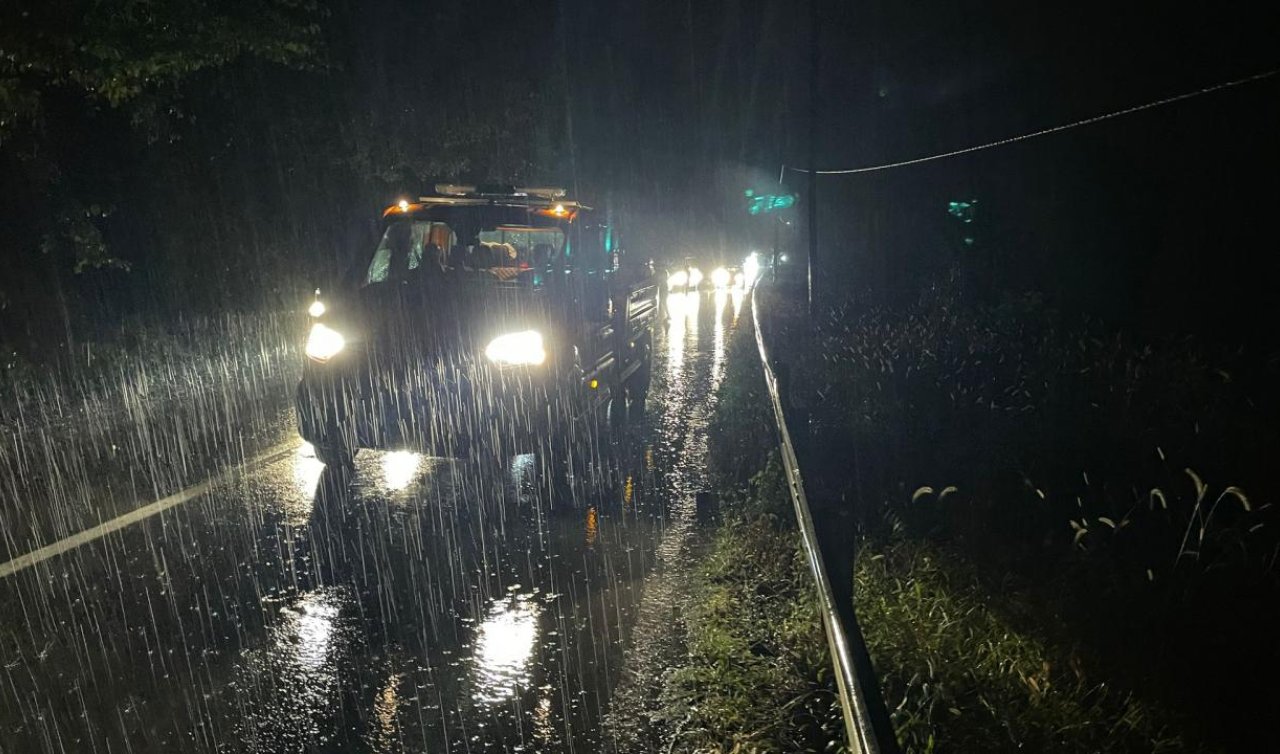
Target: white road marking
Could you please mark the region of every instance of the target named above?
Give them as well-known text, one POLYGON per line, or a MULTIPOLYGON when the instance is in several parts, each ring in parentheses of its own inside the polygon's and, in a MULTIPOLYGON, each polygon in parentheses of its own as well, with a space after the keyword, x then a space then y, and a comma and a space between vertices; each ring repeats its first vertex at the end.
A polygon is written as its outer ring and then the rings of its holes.
POLYGON ((242 464, 222 471, 205 481, 124 514, 93 527, 0 564, 0 579, 4 578, 102 537, 205 494, 218 484, 278 459, 296 450, 301 442, 297 440, 291 440, 274 446, 242 464))

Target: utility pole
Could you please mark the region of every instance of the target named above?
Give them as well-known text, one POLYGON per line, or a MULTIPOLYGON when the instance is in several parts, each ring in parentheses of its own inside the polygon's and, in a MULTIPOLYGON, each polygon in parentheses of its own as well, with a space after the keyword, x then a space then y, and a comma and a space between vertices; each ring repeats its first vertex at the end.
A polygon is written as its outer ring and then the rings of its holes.
POLYGON ((809 83, 808 164, 808 230, 807 291, 810 316, 812 320, 815 312, 815 268, 818 263, 817 190, 817 164, 816 153, 818 106, 818 73, 819 55, 818 0, 809 0, 809 26, 810 60, 809 83))

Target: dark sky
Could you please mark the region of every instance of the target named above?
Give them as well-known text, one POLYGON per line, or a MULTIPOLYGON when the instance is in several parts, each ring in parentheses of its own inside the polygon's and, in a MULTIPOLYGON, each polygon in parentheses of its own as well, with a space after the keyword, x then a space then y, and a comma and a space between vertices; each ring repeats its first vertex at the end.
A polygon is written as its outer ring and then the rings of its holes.
MULTIPOLYGON (((929 264, 921 248, 936 244, 946 199, 970 196, 981 201, 999 264, 1014 285, 1033 287, 1122 322, 1158 327, 1248 327, 1254 315, 1240 301, 1264 299, 1279 280, 1267 215, 1280 196, 1274 176, 1280 163, 1275 134, 1280 123, 1280 80, 1271 80, 1101 124, 944 162, 864 176, 820 179, 823 238, 836 244, 837 270, 849 270, 881 291, 911 292, 920 265, 929 264)), ((928 155, 1028 132, 1260 72, 1280 65, 1275 39, 1280 28, 1263 7, 1199 7, 1195 13, 1174 13, 1168 5, 995 3, 935 5, 885 2, 867 5, 823 3, 820 164, 826 168, 851 167, 928 155)), ((801 144, 791 145, 791 162, 806 162, 801 144)))
POLYGON ((1201 7, 1194 13, 1172 13, 1167 3, 1084 3, 1056 4, 997 2, 962 4, 939 4, 878 2, 869 4, 822 3, 822 47, 826 63, 822 98, 828 103, 830 160, 879 161, 912 152, 984 141, 1126 106, 1280 65, 1274 42, 1279 27, 1261 5, 1201 7), (856 130, 856 118, 841 122, 845 113, 869 119, 870 140, 851 143, 839 134, 856 130))

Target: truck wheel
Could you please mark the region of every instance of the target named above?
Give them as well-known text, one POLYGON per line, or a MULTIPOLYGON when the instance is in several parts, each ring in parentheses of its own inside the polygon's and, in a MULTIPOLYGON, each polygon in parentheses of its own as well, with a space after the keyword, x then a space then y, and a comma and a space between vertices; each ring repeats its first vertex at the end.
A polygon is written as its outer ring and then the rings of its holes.
POLYGON ((559 502, 572 502, 572 483, 574 476, 575 446, 564 433, 568 431, 563 425, 552 429, 552 434, 537 452, 538 465, 545 492, 549 493, 553 505, 559 502))
POLYGON ((643 347, 642 363, 640 367, 627 381, 625 388, 626 396, 629 403, 638 408, 642 408, 649 392, 652 376, 652 354, 647 342, 643 347))
POLYGON ((337 469, 349 469, 354 467, 354 458, 358 449, 353 447, 353 444, 341 428, 335 428, 312 443, 316 458, 329 467, 337 469))
POLYGON ((624 428, 627 422, 628 416, 628 400, 625 395, 619 395, 610 399, 604 408, 607 415, 607 426, 610 432, 618 431, 624 428))
POLYGON ((604 418, 596 415, 596 419, 589 419, 576 426, 571 422, 558 423, 547 440, 539 451, 539 464, 554 502, 576 507, 580 493, 588 478, 595 454, 595 444, 600 442, 599 432, 603 429, 594 422, 604 418))

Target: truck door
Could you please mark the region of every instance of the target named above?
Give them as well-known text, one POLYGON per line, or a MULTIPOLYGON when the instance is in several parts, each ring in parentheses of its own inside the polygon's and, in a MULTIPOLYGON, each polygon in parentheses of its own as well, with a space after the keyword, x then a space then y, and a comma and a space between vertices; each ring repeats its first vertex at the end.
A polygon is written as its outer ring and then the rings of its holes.
POLYGON ((614 303, 610 297, 609 284, 610 272, 607 266, 599 226, 586 223, 574 223, 569 232, 569 252, 575 297, 580 320, 580 356, 585 378, 590 386, 593 379, 601 400, 610 397, 617 373, 615 314, 614 303))

